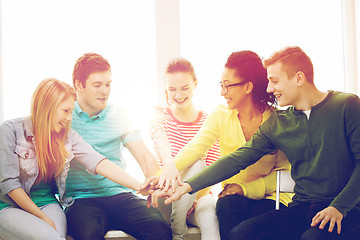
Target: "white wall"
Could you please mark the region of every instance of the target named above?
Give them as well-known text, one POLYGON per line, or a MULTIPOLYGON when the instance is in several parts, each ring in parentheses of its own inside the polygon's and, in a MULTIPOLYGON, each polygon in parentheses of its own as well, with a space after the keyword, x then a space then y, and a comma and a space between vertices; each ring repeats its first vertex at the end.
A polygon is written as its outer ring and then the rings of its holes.
POLYGON ((199 77, 199 85, 197 99, 202 108, 212 108, 219 102, 224 102, 219 95, 218 83, 220 79, 222 70, 227 58, 232 52, 242 50, 251 50, 266 58, 274 51, 286 46, 297 45, 307 53, 313 61, 315 74, 315 82, 318 88, 323 91, 332 90, 344 91, 344 63, 342 17, 341 0, 254 0, 250 1, 228 0, 220 1, 198 0, 196 1, 182 1, 180 7, 182 54, 192 60, 199 77), (200 101, 206 99, 209 94, 214 102, 206 103, 200 101))

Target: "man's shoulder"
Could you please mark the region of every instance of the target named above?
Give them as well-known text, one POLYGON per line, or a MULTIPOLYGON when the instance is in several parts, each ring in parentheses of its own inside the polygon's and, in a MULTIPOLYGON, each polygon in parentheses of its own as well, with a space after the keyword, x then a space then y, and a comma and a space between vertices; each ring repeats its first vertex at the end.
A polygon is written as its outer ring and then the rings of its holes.
POLYGON ((332 91, 330 92, 331 94, 331 98, 335 101, 347 101, 351 100, 350 101, 354 99, 358 98, 358 96, 356 94, 343 92, 336 91, 332 91))
POLYGON ((293 114, 295 110, 294 106, 287 106, 289 107, 278 109, 278 108, 273 110, 273 113, 272 111, 271 116, 276 117, 284 116, 286 115, 293 114))

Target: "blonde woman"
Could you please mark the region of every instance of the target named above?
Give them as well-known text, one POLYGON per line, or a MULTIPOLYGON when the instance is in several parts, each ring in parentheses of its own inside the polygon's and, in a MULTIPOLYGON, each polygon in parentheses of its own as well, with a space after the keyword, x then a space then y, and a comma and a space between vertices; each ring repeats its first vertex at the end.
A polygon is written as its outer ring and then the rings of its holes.
POLYGON ((77 160, 87 167, 88 171, 93 174, 101 174, 116 182, 134 189, 141 184, 129 176, 119 167, 94 150, 75 132, 70 129, 72 114, 76 97, 75 91, 70 85, 55 79, 46 79, 39 84, 32 97, 31 110, 31 116, 6 121, 0 127, 0 236, 3 240, 26 239, 65 239, 66 233, 66 219, 61 207, 55 196, 57 192, 60 203, 65 207, 72 204, 72 198, 67 198, 65 188, 66 177, 72 160, 77 160))

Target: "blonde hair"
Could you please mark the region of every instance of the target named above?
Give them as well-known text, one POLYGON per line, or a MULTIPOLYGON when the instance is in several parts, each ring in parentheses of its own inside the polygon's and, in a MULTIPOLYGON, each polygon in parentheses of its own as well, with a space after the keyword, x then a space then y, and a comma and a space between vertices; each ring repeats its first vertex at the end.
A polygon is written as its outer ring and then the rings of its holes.
POLYGON ((39 174, 36 182, 51 181, 51 178, 58 175, 64 167, 66 157, 69 155, 65 148, 65 141, 71 124, 67 124, 59 133, 52 131, 52 124, 55 111, 61 103, 70 97, 73 97, 76 101, 76 94, 74 89, 67 83, 54 79, 45 79, 37 87, 32 97, 31 108, 31 118, 35 140, 36 154, 38 162, 39 174))

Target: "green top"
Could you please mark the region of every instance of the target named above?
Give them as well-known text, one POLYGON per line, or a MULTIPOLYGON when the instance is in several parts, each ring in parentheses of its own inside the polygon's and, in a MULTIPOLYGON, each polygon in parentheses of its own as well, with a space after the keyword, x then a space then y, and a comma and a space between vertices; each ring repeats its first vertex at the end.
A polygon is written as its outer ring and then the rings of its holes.
POLYGON ((43 206, 52 203, 58 203, 57 199, 55 197, 56 190, 56 185, 47 184, 43 183, 39 183, 41 184, 32 185, 34 186, 31 188, 30 196, 33 202, 38 206, 43 206))
MULTIPOLYGON (((58 203, 57 199, 55 198, 55 194, 57 190, 56 185, 52 185, 47 183, 42 183, 34 185, 33 185, 30 192, 30 197, 33 202, 39 207, 49 204, 54 203, 58 203)), ((10 206, 10 205, 4 202, 0 201, 0 210, 6 207, 10 206)))
POLYGON ((304 112, 296 110, 293 106, 285 110, 276 110, 266 122, 262 124, 256 134, 242 147, 235 152, 221 158, 202 172, 187 180, 194 192, 230 177, 255 162, 264 155, 279 149, 286 154, 292 167, 291 174, 296 183, 292 205, 301 202, 328 202, 332 206, 338 209, 344 216, 355 206, 360 208, 360 100, 356 95, 330 91, 325 99, 317 105, 312 107, 309 120, 304 112))

